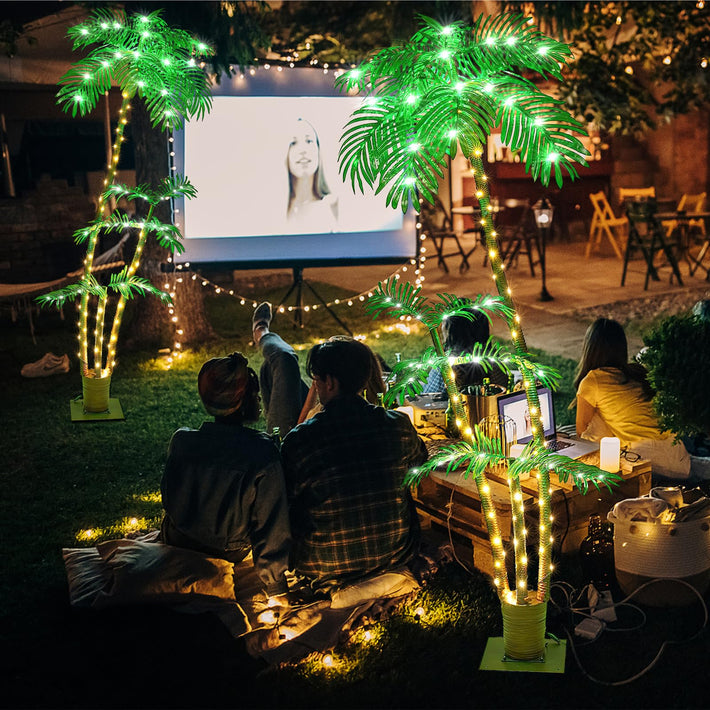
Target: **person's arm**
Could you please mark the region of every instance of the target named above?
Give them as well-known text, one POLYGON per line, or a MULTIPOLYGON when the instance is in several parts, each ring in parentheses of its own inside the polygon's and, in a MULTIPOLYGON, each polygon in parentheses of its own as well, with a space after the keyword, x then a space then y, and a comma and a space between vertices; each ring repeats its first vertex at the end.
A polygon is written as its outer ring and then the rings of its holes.
POLYGON ((598 388, 596 372, 592 370, 584 377, 577 388, 576 405, 577 410, 576 415, 576 431, 578 436, 582 436, 589 426, 597 410, 598 394, 598 388))
POLYGON ((285 572, 288 567, 291 538, 286 491, 281 464, 275 460, 258 475, 255 481, 255 498, 252 516, 252 526, 250 534, 255 569, 269 596, 283 595, 289 591, 285 576, 285 572))
POLYGON ((581 436, 587 429, 593 417, 596 412, 596 408, 594 407, 585 399, 579 395, 577 395, 576 431, 578 436, 581 436))
POLYGON ((303 406, 298 418, 297 424, 301 424, 308 418, 308 414, 318 402, 318 397, 314 382, 312 382, 303 406))

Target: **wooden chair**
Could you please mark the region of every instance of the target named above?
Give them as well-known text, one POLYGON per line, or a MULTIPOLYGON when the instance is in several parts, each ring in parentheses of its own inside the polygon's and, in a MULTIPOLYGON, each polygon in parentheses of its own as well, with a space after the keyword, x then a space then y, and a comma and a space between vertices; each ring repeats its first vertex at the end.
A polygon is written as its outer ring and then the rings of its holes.
MULTIPOLYGON (((698 194, 692 194, 684 193, 680 199, 676 209, 679 211, 683 210, 687 213, 700 212, 704 210, 706 195, 706 191, 698 194)), ((688 223, 688 228, 705 237, 706 235, 705 221, 702 219, 691 219, 688 223)), ((662 223, 667 232, 669 238, 674 230, 678 227, 678 222, 675 220, 664 220, 662 223)))
POLYGON ((594 209, 590 229, 589 238, 585 252, 585 257, 589 257, 593 248, 598 249, 601 243, 603 235, 607 237, 618 258, 623 259, 622 249, 627 238, 628 230, 628 220, 625 216, 621 217, 615 216, 604 192, 591 193, 589 197, 594 209))
POLYGON ((462 246, 458 235, 454 230, 451 216, 437 195, 434 206, 425 201, 422 207, 421 216, 422 230, 433 244, 437 260, 437 265, 443 269, 445 273, 449 273, 449 269, 446 263, 448 257, 457 255, 461 256, 460 271, 468 267, 468 256, 462 246), (455 244, 451 251, 445 252, 447 242, 455 244))
POLYGON ((654 262, 657 253, 662 252, 665 256, 672 269, 671 282, 674 275, 679 285, 683 284, 677 261, 674 252, 674 247, 679 246, 669 240, 662 225, 655 215, 656 211, 656 203, 653 198, 641 201, 628 200, 625 204, 626 213, 629 223, 629 231, 624 258, 621 285, 624 287, 629 259, 634 251, 640 251, 646 263, 646 271, 644 285, 644 291, 648 286, 649 278, 656 281, 660 281, 654 262))
POLYGON ((651 186, 644 188, 619 188, 619 200, 622 205, 627 200, 637 200, 650 198, 655 199, 656 196, 655 191, 655 187, 651 186))

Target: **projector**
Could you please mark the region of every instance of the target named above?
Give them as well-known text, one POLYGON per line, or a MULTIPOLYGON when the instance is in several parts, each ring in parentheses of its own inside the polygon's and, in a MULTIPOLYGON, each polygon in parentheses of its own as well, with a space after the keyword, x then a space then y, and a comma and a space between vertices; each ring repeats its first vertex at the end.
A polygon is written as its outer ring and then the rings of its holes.
POLYGON ((414 417, 413 422, 416 427, 428 426, 436 426, 445 427, 446 423, 446 417, 445 413, 448 406, 448 397, 446 393, 429 393, 427 394, 422 394, 406 401, 406 404, 412 407, 414 412, 414 417))

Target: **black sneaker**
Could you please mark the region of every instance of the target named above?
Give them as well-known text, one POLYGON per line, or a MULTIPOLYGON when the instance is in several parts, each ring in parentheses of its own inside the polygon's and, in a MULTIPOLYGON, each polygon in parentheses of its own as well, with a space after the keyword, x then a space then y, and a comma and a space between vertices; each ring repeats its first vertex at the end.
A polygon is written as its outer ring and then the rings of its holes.
POLYGON ((272 319, 272 305, 268 302, 262 302, 255 309, 252 320, 252 328, 253 330, 259 327, 269 327, 272 319))

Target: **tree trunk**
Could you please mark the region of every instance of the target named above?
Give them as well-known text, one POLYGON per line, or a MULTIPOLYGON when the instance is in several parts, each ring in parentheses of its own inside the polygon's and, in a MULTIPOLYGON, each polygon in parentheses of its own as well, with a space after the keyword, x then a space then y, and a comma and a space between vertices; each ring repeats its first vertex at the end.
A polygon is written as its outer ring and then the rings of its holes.
MULTIPOLYGON (((168 264, 169 251, 159 245, 155 238, 149 238, 137 273, 165 291, 166 283, 174 294, 174 308, 169 307, 153 297, 138 298, 133 301, 133 316, 128 324, 126 346, 133 349, 152 346, 174 348, 176 341, 186 345, 211 339, 216 336, 207 319, 204 304, 204 290, 199 279, 193 281, 187 273, 163 273, 162 266, 168 264)), ((151 126, 150 119, 143 102, 136 97, 133 101, 131 123, 135 154, 136 180, 138 185, 156 186, 169 173, 167 139, 166 133, 151 126)), ((170 208, 167 202, 155 208, 155 216, 166 222, 170 222, 170 208)), ((137 205, 136 209, 139 214, 146 215, 145 205, 137 205)))

